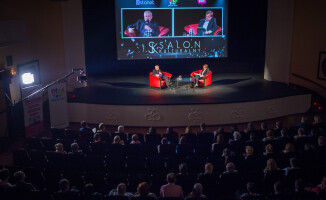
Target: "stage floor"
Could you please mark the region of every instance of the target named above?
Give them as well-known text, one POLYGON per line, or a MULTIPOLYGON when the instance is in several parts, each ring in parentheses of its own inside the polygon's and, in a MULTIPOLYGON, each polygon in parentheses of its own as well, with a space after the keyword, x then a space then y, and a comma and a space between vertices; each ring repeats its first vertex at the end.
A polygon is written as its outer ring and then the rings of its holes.
MULTIPOLYGON (((69 98, 69 103, 82 103, 93 104, 116 105, 177 105, 200 104, 212 104, 235 103, 259 101, 306 94, 310 94, 309 90, 302 88, 281 83, 263 80, 263 74, 214 74, 212 80, 212 84, 204 88, 191 88, 189 84, 183 85, 177 89, 176 88, 168 89, 150 88, 148 75, 144 76, 95 77, 89 78, 88 86, 83 88, 79 88, 75 90, 76 98, 69 98)), ((172 77, 173 84, 176 77, 172 77)))

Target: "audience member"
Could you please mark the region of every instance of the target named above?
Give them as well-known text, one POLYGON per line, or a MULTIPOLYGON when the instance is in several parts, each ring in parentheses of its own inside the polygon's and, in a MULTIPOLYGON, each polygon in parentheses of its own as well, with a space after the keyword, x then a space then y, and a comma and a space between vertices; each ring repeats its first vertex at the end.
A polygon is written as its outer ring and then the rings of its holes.
POLYGON ((266 141, 274 140, 274 132, 272 130, 268 130, 267 132, 266 130, 266 136, 268 137, 263 138, 264 143, 266 141))
POLYGON ((295 151, 294 146, 292 143, 287 143, 283 151, 283 153, 291 153, 295 151))
POLYGON ((303 138, 303 137, 307 137, 304 133, 304 129, 303 128, 299 128, 298 130, 298 134, 294 136, 294 139, 303 138))
POLYGON ((156 199, 156 195, 155 194, 150 192, 150 188, 147 182, 143 182, 139 183, 139 184, 137 188, 137 193, 133 196, 138 197, 152 197, 156 199))
POLYGON ((256 184, 252 182, 248 182, 246 185, 247 191, 247 193, 243 193, 240 197, 241 200, 261 200, 265 198, 260 194, 258 193, 257 189, 256 184))
POLYGON ((207 130, 206 128, 207 128, 205 123, 201 123, 200 126, 200 131, 198 131, 196 135, 197 137, 197 144, 205 145, 208 144, 212 144, 214 138, 214 134, 207 130))
POLYGON ((175 184, 176 178, 175 174, 173 173, 169 173, 167 176, 167 180, 165 181, 169 182, 165 185, 162 185, 160 191, 160 197, 171 197, 184 198, 183 190, 182 190, 181 186, 175 184))
POLYGON ((119 137, 118 135, 114 137, 112 145, 113 144, 117 144, 124 145, 125 144, 124 141, 120 139, 120 135, 119 137))
POLYGON ((0 172, 0 191, 3 191, 9 188, 12 188, 13 186, 13 185, 9 183, 10 173, 9 175, 9 170, 7 169, 1 169, 0 172))
POLYGON ((87 131, 91 132, 92 131, 88 125, 86 121, 82 121, 81 124, 80 132, 81 131, 87 131))
POLYGON ((281 122, 280 121, 276 121, 275 124, 274 132, 276 136, 279 136, 281 131, 283 128, 283 126, 281 122))
POLYGON ((14 185, 14 189, 18 191, 34 191, 36 190, 34 186, 30 183, 25 182, 26 175, 25 174, 23 171, 18 171, 14 173, 14 177, 16 181, 16 184, 14 185))
POLYGON ((168 145, 169 143, 168 139, 165 137, 163 137, 161 141, 161 144, 157 146, 158 150, 158 153, 161 153, 161 146, 168 145))
POLYGON ((271 144, 267 144, 265 147, 265 150, 264 155, 266 155, 266 156, 271 154, 274 153, 274 149, 272 145, 271 144))
POLYGON ((267 163, 265 168, 264 171, 265 174, 270 171, 272 171, 279 170, 279 169, 275 160, 274 159, 271 159, 267 160, 267 163))
POLYGON ((59 182, 59 188, 58 193, 75 193, 75 194, 79 193, 79 190, 74 187, 71 187, 70 185, 70 181, 67 179, 61 179, 59 182))
POLYGON ((115 135, 119 136, 120 137, 122 141, 127 141, 127 135, 129 134, 125 133, 125 127, 121 125, 119 127, 118 125, 117 132, 116 130, 115 135))
POLYGON ((286 177, 289 173, 289 171, 297 169, 301 169, 299 167, 299 160, 296 158, 292 158, 288 161, 290 161, 290 167, 287 167, 283 169, 285 172, 286 177))
POLYGON ((311 192, 317 193, 315 194, 318 195, 321 190, 324 190, 325 192, 326 188, 326 176, 324 176, 320 184, 313 188, 311 188, 311 192))
POLYGON ((106 127, 104 123, 100 123, 98 127, 99 129, 98 128, 97 133, 99 133, 103 142, 104 140, 107 143, 111 143, 112 141, 111 137, 111 133, 110 132, 106 130, 106 127))
POLYGON ((62 143, 59 143, 55 144, 55 151, 56 153, 60 153, 64 155, 68 154, 66 153, 68 152, 64 151, 64 147, 62 143))
POLYGON ((116 189, 112 189, 109 193, 109 196, 125 196, 130 198, 134 195, 131 193, 126 191, 127 189, 126 185, 125 183, 122 183, 118 184, 118 185, 116 189))
POLYGON ((75 142, 71 144, 71 152, 68 153, 68 155, 70 155, 81 154, 82 152, 83 151, 79 149, 79 147, 78 143, 75 142))
POLYGON ((234 173, 238 173, 238 170, 237 172, 236 167, 234 163, 230 162, 226 164, 226 171, 224 171, 221 175, 225 174, 234 173))
POLYGON ((225 142, 223 134, 217 134, 216 139, 216 143, 213 143, 212 146, 212 153, 216 154, 220 154, 227 146, 226 142, 225 142))
POLYGON ((156 127, 150 127, 149 130, 150 131, 146 134, 151 134, 156 135, 156 127))
POLYGON ((206 195, 203 194, 203 188, 202 184, 198 183, 196 183, 193 187, 192 191, 186 198, 186 200, 188 200, 194 198, 207 198, 206 195))
POLYGON ((194 175, 189 174, 187 164, 185 163, 183 163, 179 165, 179 172, 176 176, 176 184, 181 186, 185 194, 189 194, 191 192, 193 185, 195 181, 195 179, 194 175))
POLYGON ((226 165, 229 159, 230 156, 231 158, 232 154, 232 153, 230 149, 228 148, 226 148, 223 150, 222 157, 224 160, 224 164, 226 165))
POLYGON ((246 159, 248 156, 253 156, 254 154, 254 148, 251 146, 246 146, 245 149, 245 154, 244 155, 246 159))
POLYGON ((141 143, 138 139, 138 135, 137 134, 133 134, 132 137, 132 142, 131 140, 130 144, 141 144, 141 143))
POLYGON ((162 136, 165 137, 171 142, 169 143, 176 144, 178 143, 178 139, 179 139, 178 133, 173 130, 173 127, 169 127, 166 129, 166 133, 162 136))
POLYGON ((183 133, 188 134, 194 134, 191 126, 188 126, 185 128, 185 132, 183 133))
POLYGON ((266 200, 286 200, 286 196, 283 189, 283 186, 280 181, 278 181, 274 183, 274 192, 266 196, 266 200))

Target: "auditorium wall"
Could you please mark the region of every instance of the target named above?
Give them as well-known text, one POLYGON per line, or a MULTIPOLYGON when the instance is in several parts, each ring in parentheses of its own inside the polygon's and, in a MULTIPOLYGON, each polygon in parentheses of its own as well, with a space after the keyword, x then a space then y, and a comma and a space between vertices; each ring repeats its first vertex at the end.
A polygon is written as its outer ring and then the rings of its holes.
MULTIPOLYGON (((6 56, 13 55, 13 66, 16 67, 21 64, 34 60, 39 60, 40 68, 40 74, 42 87, 70 72, 72 68, 78 68, 85 67, 84 47, 83 28, 82 15, 81 0, 58 1, 42 0, 31 0, 27 1, 15 0, 2 0, 0 3, 0 21, 20 20, 26 24, 26 40, 22 42, 10 44, 0 48, 0 64, 5 65, 6 56)), ((18 76, 15 76, 12 82, 10 91, 13 100, 17 102, 21 97, 18 76)), ((75 87, 76 78, 70 78, 74 80, 69 82, 68 86, 75 87)))
POLYGON ((307 1, 301 0, 295 0, 294 17, 294 23, 292 45, 290 76, 290 82, 311 89, 326 98, 326 80, 317 79, 318 72, 319 56, 319 51, 326 51, 326 14, 325 10, 326 6, 326 1, 316 0, 307 1), (297 75, 306 78, 318 84, 316 84, 298 77, 297 75))

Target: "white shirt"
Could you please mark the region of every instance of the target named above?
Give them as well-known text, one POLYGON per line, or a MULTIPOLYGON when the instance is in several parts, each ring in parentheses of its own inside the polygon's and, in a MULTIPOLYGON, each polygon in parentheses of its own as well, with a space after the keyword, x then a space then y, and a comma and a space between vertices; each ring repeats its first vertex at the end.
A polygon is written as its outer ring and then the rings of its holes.
POLYGON ((205 68, 204 70, 201 70, 203 71, 199 74, 203 75, 206 70, 205 68))
POLYGON ((207 31, 207 28, 210 21, 206 21, 206 19, 203 25, 203 29, 204 27, 206 30, 207 31))
MULTIPOLYGON (((203 25, 203 29, 204 27, 207 32, 207 28, 210 21, 206 21, 206 19, 203 25)), ((209 31, 210 34, 212 31, 209 31)))

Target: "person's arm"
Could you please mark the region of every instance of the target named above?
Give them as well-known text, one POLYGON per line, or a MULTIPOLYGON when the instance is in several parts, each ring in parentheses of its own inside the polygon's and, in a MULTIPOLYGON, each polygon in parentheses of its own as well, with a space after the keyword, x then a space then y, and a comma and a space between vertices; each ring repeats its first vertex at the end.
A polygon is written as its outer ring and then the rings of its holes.
POLYGON ((211 33, 208 34, 213 34, 218 28, 218 27, 216 23, 216 19, 214 18, 212 18, 211 26, 210 30, 207 31, 211 33))
POLYGON ((209 74, 210 70, 207 68, 204 73, 203 76, 205 76, 209 74))
POLYGON ((160 33, 160 31, 158 23, 154 22, 153 23, 153 24, 151 28, 152 28, 152 36, 158 36, 160 33))
POLYGON ((127 27, 127 28, 129 32, 138 31, 140 26, 139 23, 140 25, 140 20, 137 21, 137 22, 128 26, 127 27))
POLYGON ((160 197, 164 197, 163 194, 164 196, 163 189, 163 185, 160 189, 160 197))

